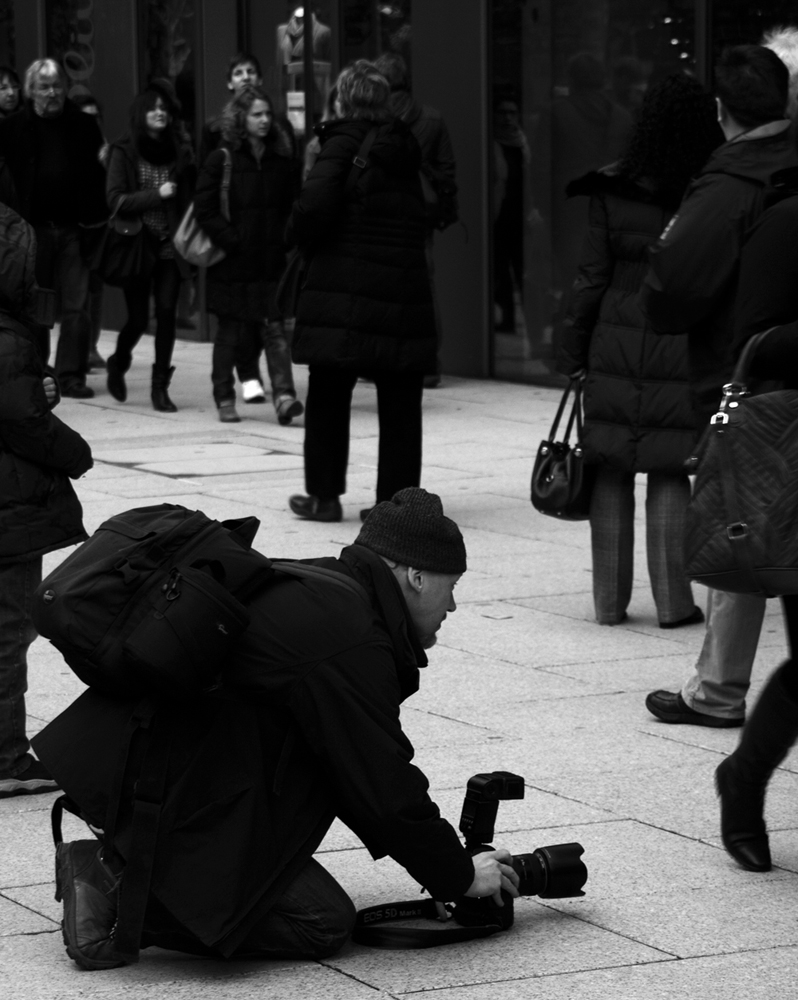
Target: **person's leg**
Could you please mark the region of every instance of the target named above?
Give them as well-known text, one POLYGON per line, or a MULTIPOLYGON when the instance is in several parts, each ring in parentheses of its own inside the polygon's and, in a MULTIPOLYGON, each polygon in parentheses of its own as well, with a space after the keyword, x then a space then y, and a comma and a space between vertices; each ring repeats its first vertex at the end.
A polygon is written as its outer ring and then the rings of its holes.
POLYGON ((789 595, 782 598, 791 658, 781 665, 769 678, 743 729, 740 741, 735 751, 720 764, 716 771, 716 784, 721 804, 721 833, 724 847, 741 866, 752 871, 768 871, 771 866, 769 843, 764 817, 765 794, 768 782, 773 772, 784 759, 798 737, 798 595, 789 595))
POLYGON ((176 313, 181 284, 181 274, 174 259, 157 260, 153 273, 153 287, 155 306, 156 329, 155 334, 155 370, 160 373, 169 373, 176 334, 176 313))
POLYGON ((227 404, 234 404, 236 395, 235 390, 234 368, 238 354, 243 323, 228 316, 219 316, 212 354, 212 371, 213 397, 217 407, 227 404))
POLYGON ((27 768, 31 759, 28 755, 29 743, 26 734, 25 692, 27 688, 27 650, 36 636, 31 617, 33 595, 41 580, 41 556, 29 561, 0 566, 0 778, 14 777, 27 768))
POLYGON ((379 443, 376 503, 390 500, 398 490, 420 485, 422 464, 422 403, 424 375, 420 373, 411 372, 398 374, 376 374, 374 378, 377 394, 379 426, 379 443))
POLYGON ((280 424, 284 426, 303 413, 304 409, 303 404, 297 400, 292 368, 291 345, 291 338, 276 307, 276 283, 270 283, 268 290, 268 320, 263 332, 263 345, 265 349, 268 375, 271 384, 273 404, 280 424))
MULTIPOLYGON (((36 251, 35 274, 36 283, 43 288, 55 290, 55 259, 56 253, 55 230, 48 226, 38 226, 34 228, 36 239, 36 251)), ((48 363, 50 352, 50 329, 37 323, 35 327, 36 341, 44 366, 48 363)))
POLYGON ((323 501, 337 498, 346 492, 346 473, 349 451, 349 429, 352 392, 357 379, 356 373, 310 364, 306 410, 304 448, 306 489, 308 494, 323 501))
POLYGON ((729 593, 710 589, 708 597, 706 634, 695 672, 682 687, 681 696, 688 707, 697 712, 724 719, 742 719, 745 715, 745 701, 766 608, 766 598, 759 595, 729 593))
POLYGON ((95 271, 90 271, 88 288, 87 309, 90 320, 90 347, 89 362, 90 368, 105 368, 105 363, 98 351, 98 345, 102 327, 102 317, 104 293, 104 284, 101 275, 95 271))
POLYGON ((55 369, 61 383, 63 392, 68 396, 75 387, 85 386, 90 345, 90 322, 86 307, 89 278, 88 268, 81 255, 78 227, 64 227, 57 230, 57 244, 55 262, 55 285, 61 306, 61 324, 56 356, 55 369))
POLYGON ((252 929, 235 952, 235 957, 254 956, 272 959, 322 959, 331 957, 345 945, 354 927, 356 911, 352 901, 333 877, 315 859, 311 859, 277 901, 266 917, 252 929))
POLYGON ((132 353, 148 323, 149 317, 149 303, 151 279, 148 277, 143 279, 134 279, 126 283, 123 289, 127 313, 127 318, 118 335, 115 351, 106 361, 107 387, 110 394, 119 401, 124 402, 128 396, 124 376, 132 363, 132 353))
POLYGON ((647 477, 646 516, 646 533, 648 570, 659 622, 669 624, 681 621, 694 615, 695 607, 691 586, 685 571, 682 550, 687 506, 691 495, 690 483, 686 474, 677 475, 651 472, 647 477))
POLYGON ((242 385, 256 381, 262 385, 260 370, 260 354, 263 347, 263 333, 265 324, 261 321, 256 322, 249 321, 241 323, 241 332, 235 368, 238 378, 242 385))
POLYGON ((614 625, 624 620, 631 597, 633 577, 634 523, 635 500, 634 495, 634 474, 601 466, 597 471, 590 509, 590 518, 593 576, 593 589, 596 620, 601 624, 614 625))

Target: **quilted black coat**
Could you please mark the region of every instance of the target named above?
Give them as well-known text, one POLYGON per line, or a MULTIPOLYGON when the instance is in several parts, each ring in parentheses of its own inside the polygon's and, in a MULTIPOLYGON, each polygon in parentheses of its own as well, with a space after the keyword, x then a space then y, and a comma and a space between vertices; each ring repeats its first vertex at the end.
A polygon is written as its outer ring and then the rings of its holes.
POLYGON ((436 344, 431 290, 425 254, 425 209, 419 176, 421 154, 416 140, 406 125, 396 120, 380 125, 365 167, 348 195, 346 189, 354 158, 373 124, 367 121, 347 119, 325 123, 318 129, 322 149, 292 213, 288 230, 289 240, 302 248, 311 260, 299 301, 293 347, 293 361, 367 372, 392 371, 432 372, 435 368, 436 344))
POLYGON ((85 539, 81 505, 67 477, 78 478, 92 467, 91 449, 81 436, 52 414, 43 389, 44 368, 28 328, 19 320, 29 311, 34 283, 35 243, 31 227, 9 208, 0 204, 0 565, 21 562, 85 539))
POLYGON ((587 367, 585 390, 585 440, 587 460, 634 472, 681 472, 695 442, 696 428, 690 392, 686 337, 657 335, 647 326, 637 295, 648 268, 647 249, 664 229, 674 209, 664 206, 649 189, 607 169, 589 174, 568 186, 568 195, 590 195, 589 227, 566 327, 558 351, 558 369, 566 375, 587 367))
POLYGON ((197 220, 216 245, 228 252, 226 258, 207 271, 207 309, 215 314, 248 321, 264 320, 268 310, 267 285, 278 280, 285 265, 284 231, 295 193, 295 171, 290 157, 269 143, 259 164, 247 144, 231 152, 230 222, 221 214, 220 195, 224 166, 224 154, 219 148, 209 155, 200 172, 194 204, 197 220))

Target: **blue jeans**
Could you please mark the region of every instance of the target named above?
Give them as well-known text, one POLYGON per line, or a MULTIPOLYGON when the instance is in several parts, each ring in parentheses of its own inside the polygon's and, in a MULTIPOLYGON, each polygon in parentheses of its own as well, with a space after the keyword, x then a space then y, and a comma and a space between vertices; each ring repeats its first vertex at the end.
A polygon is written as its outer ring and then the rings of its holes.
POLYGON ((26 731, 25 693, 27 689, 27 650, 37 635, 31 620, 33 595, 42 578, 42 559, 38 557, 29 561, 0 566, 0 774, 13 777, 26 768, 29 762, 26 757, 29 746, 26 731))
MULTIPOLYGON (((591 503, 590 518, 593 565, 593 584, 596 619, 601 624, 617 625, 626 611, 631 598, 633 577, 634 527, 634 474, 602 466, 598 472, 591 503)), ((659 622, 675 622, 690 615, 695 607, 691 587, 684 569, 682 547, 686 510, 690 497, 690 485, 687 475, 650 472, 647 476, 646 527, 648 570, 659 622)))
POLYGON ((85 383, 90 345, 90 321, 86 306, 89 278, 89 270, 81 255, 79 230, 77 226, 63 226, 51 224, 40 224, 35 227, 37 250, 35 270, 38 284, 56 291, 60 307, 61 325, 55 363, 55 371, 63 387, 85 383))

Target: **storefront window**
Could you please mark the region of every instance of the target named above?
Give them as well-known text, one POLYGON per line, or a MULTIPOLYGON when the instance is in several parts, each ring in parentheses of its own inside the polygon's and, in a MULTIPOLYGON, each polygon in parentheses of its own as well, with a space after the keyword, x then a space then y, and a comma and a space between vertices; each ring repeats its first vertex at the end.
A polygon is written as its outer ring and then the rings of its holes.
POLYGON ((139 77, 141 86, 155 79, 171 84, 182 107, 183 121, 190 134, 194 135, 197 127, 196 114, 196 54, 198 46, 196 9, 196 0, 138 0, 139 26, 139 77))
POLYGON ((395 52, 401 55, 410 67, 411 15, 411 0, 397 0, 391 3, 380 0, 342 0, 343 23, 342 66, 362 57, 372 60, 384 52, 395 52))
POLYGON ((298 5, 292 2, 287 8, 285 21, 276 27, 276 55, 281 94, 287 114, 297 136, 306 136, 306 102, 312 97, 313 124, 321 119, 331 80, 333 44, 330 2, 316 2, 311 4, 298 5), (311 18, 312 30, 312 88, 306 88, 306 72, 305 45, 307 16, 311 18))
POLYGON ((492 7, 492 84, 490 97, 493 113, 493 372, 496 377, 543 382, 553 377, 554 345, 564 319, 587 225, 587 198, 566 198, 567 183, 618 158, 649 84, 679 70, 695 71, 694 0, 494 0, 492 7))
POLYGON ((0 65, 8 66, 15 68, 16 55, 14 17, 14 0, 0 0, 0 65))
POLYGON ((47 0, 45 7, 46 21, 47 55, 61 62, 69 82, 68 97, 73 98, 81 94, 92 93, 95 63, 94 26, 94 0, 47 0))

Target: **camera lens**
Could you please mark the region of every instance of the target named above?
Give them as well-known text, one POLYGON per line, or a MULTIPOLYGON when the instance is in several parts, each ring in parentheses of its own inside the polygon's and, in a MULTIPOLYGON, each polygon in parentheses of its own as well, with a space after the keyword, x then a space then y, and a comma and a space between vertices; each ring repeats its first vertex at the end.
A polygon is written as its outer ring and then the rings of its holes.
POLYGON ((512 866, 519 878, 519 892, 521 896, 542 895, 545 891, 547 883, 547 873, 544 864, 544 859, 536 853, 522 854, 513 856, 512 866))
POLYGON ((568 843, 537 848, 533 856, 539 858, 541 865, 545 872, 545 883, 542 890, 536 893, 542 898, 566 898, 584 896, 582 889, 588 876, 587 868, 580 858, 585 851, 579 843, 568 843))

